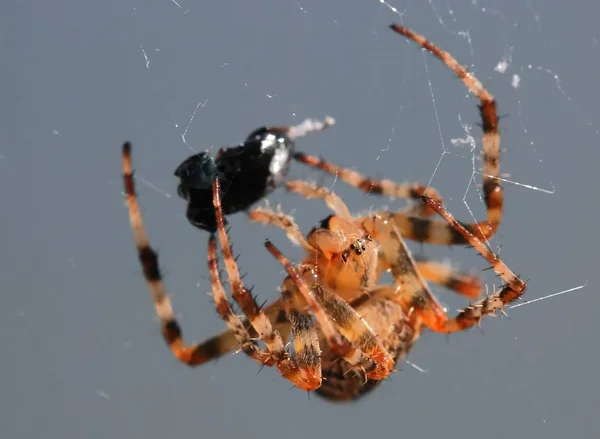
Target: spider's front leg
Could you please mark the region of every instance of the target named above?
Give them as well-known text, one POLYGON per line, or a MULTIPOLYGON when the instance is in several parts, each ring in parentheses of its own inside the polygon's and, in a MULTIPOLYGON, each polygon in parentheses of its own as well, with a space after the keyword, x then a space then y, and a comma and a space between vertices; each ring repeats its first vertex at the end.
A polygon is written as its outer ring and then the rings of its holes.
POLYGON ((505 306, 521 297, 527 288, 527 283, 521 279, 478 238, 460 223, 442 206, 434 200, 427 197, 423 197, 424 202, 439 214, 479 252, 491 265, 494 271, 504 280, 505 284, 498 292, 476 303, 469 306, 458 314, 455 318, 449 320, 441 325, 435 325, 429 328, 437 332, 455 332, 465 330, 479 323, 485 315, 492 315, 498 311, 502 311, 505 306))
MULTIPOLYGON (((298 387, 309 392, 321 386, 321 367, 320 352, 318 344, 318 336, 310 315, 294 308, 288 295, 283 297, 287 318, 290 323, 296 351, 296 357, 292 357, 285 348, 281 335, 273 326, 268 316, 259 307, 251 293, 243 284, 237 265, 233 256, 226 230, 221 206, 219 182, 216 177, 213 181, 214 204, 217 223, 217 231, 227 272, 232 290, 232 296, 248 319, 250 324, 261 340, 265 342, 271 361, 267 364, 276 366, 282 375, 298 387)), ((218 274, 215 279, 220 286, 218 274)))

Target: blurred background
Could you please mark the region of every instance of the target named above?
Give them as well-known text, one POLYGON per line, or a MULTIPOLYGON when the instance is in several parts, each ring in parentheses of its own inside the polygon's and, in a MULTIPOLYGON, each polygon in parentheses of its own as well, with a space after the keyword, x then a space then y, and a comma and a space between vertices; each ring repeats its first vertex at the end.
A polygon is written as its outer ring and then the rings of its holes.
MULTIPOLYGON (((600 435, 597 308, 600 304, 595 277, 598 249, 598 178, 600 38, 598 2, 406 1, 278 0, 236 1, 150 0, 87 2, 34 0, 4 3, 0 8, 0 49, 2 53, 0 148, 0 285, 3 301, 0 311, 0 437, 5 438, 219 438, 242 437, 279 438, 380 436, 422 438, 459 435, 463 438, 591 438, 600 435), (177 197, 174 168, 191 153, 239 143, 257 126, 296 124, 309 117, 333 116, 338 123, 328 131, 296 142, 299 149, 376 177, 428 183, 440 190, 451 211, 462 220, 485 217, 479 189, 480 122, 475 99, 445 66, 387 28, 394 20, 420 32, 468 66, 497 98, 502 131, 505 212, 502 225, 492 244, 509 266, 529 281, 528 301, 586 284, 586 288, 509 311, 510 318, 487 319, 479 329, 446 337, 426 332, 409 357, 424 373, 406 363, 379 389, 356 403, 337 406, 293 388, 274 370, 262 369, 240 353, 193 370, 178 363, 164 344, 137 258, 122 194, 120 146, 124 140, 132 140, 137 187, 151 241, 159 252, 168 287, 188 340, 202 340, 226 328, 213 309, 205 260, 207 235, 186 223, 184 202, 177 197)), ((273 300, 284 274, 262 245, 267 236, 295 262, 303 255, 279 230, 252 224, 241 214, 231 217, 231 235, 247 284, 254 284, 260 300, 273 300)), ((333 187, 355 212, 387 206, 400 210, 404 202, 369 196, 296 163, 289 178, 307 178, 333 187)), ((305 232, 330 212, 320 201, 304 201, 280 189, 269 200, 292 214, 305 232)), ((479 273, 487 264, 471 249, 410 245, 419 255, 450 260, 455 267, 479 273)), ((434 289, 451 311, 465 305, 458 297, 434 289)), ((490 291, 498 281, 491 272, 480 272, 490 291)))

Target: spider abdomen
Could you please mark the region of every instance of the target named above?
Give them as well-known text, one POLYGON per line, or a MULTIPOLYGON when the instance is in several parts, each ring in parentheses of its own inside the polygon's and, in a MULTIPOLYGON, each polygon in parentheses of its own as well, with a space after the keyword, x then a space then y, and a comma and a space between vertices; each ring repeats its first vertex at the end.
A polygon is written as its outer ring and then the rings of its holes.
MULTIPOLYGON (((400 304, 387 298, 373 299, 355 308, 360 315, 367 321, 386 349, 395 359, 396 364, 404 359, 420 335, 409 322, 400 304)), ((321 336, 320 343, 322 350, 322 367, 323 381, 321 386, 314 392, 324 398, 336 402, 355 400, 364 396, 381 384, 384 380, 366 380, 363 374, 359 371, 350 370, 352 366, 331 353, 326 342, 321 336)))

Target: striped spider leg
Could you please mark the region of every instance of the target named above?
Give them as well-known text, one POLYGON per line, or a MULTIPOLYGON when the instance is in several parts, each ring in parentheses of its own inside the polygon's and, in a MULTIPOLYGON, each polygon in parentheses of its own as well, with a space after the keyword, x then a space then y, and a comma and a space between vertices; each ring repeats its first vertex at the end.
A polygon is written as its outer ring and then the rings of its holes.
MULTIPOLYGON (((403 35, 434 55, 439 59, 461 79, 468 89, 480 102, 479 106, 483 132, 482 140, 483 158, 483 196, 487 211, 487 220, 471 224, 461 223, 464 227, 481 240, 486 241, 494 235, 501 223, 503 207, 503 190, 499 182, 500 140, 496 102, 494 98, 483 86, 480 81, 455 59, 451 54, 442 50, 419 34, 398 24, 391 24, 391 29, 397 33, 403 35)), ((335 176, 346 183, 366 192, 383 195, 394 198, 402 198, 420 200, 422 195, 426 195, 441 204, 442 199, 439 193, 432 188, 416 183, 396 183, 390 180, 377 180, 371 179, 353 170, 335 165, 319 158, 300 153, 295 153, 296 160, 335 176)), ((392 218, 404 239, 439 245, 460 245, 468 243, 464 237, 445 221, 433 221, 428 218, 434 212, 428 205, 420 204, 411 209, 394 213, 392 218)))
MULTIPOLYGON (((208 251, 208 259, 212 285, 212 291, 218 312, 227 325, 236 345, 260 364, 277 367, 281 374, 299 388, 306 390, 312 390, 321 384, 321 364, 316 330, 309 314, 292 306, 292 296, 283 294, 283 308, 293 336, 296 349, 296 356, 292 357, 285 348, 283 340, 278 330, 274 329, 269 318, 259 307, 247 288, 243 285, 237 265, 233 256, 224 224, 218 179, 213 179, 214 204, 217 221, 217 233, 220 242, 233 297, 246 316, 252 329, 252 335, 247 327, 233 312, 225 293, 217 265, 216 238, 213 233, 209 238, 208 251), (264 342, 266 350, 259 349, 256 338, 264 342)), ((140 209, 135 191, 131 155, 131 144, 127 142, 123 146, 123 173, 128 211, 140 262, 142 266, 145 279, 151 292, 156 312, 161 324, 163 336, 175 357, 188 366, 198 366, 214 358, 222 353, 223 345, 232 344, 230 339, 220 344, 221 339, 211 339, 197 345, 188 345, 184 342, 181 328, 175 317, 171 302, 166 292, 159 268, 157 254, 150 245, 144 226, 140 209)))

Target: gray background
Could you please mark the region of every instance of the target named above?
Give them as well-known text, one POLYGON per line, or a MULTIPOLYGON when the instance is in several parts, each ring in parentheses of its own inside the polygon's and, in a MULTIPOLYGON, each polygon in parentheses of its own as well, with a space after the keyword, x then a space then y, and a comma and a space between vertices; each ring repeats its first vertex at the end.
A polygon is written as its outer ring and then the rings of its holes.
MULTIPOLYGON (((0 12, 1 81, 0 166, 0 285, 3 300, 0 309, 0 436, 10 438, 364 437, 368 435, 420 438, 440 437, 591 438, 600 434, 597 318, 598 184, 600 118, 597 81, 600 71, 597 17, 600 12, 597 2, 537 2, 465 1, 397 2, 402 18, 375 0, 318 2, 313 0, 207 1, 180 0, 181 8, 171 1, 37 1, 4 2, 0 12), (428 371, 424 375, 405 363, 381 389, 356 404, 336 406, 293 389, 272 370, 262 370, 241 354, 193 370, 176 363, 163 343, 137 259, 122 195, 120 145, 131 139, 138 178, 138 190, 151 240, 160 253, 168 288, 189 340, 200 340, 224 328, 211 305, 205 259, 207 235, 194 230, 183 218, 184 203, 176 197, 173 169, 192 152, 236 143, 261 124, 295 124, 307 117, 335 116, 337 123, 329 132, 300 141, 298 148, 375 176, 429 182, 441 190, 452 211, 460 218, 470 219, 463 197, 473 170, 469 149, 454 147, 450 139, 465 137, 464 123, 478 140, 480 133, 476 102, 444 66, 386 28, 398 19, 430 38, 472 68, 498 99, 505 149, 500 168, 518 182, 556 191, 553 195, 507 183, 504 223, 493 243, 509 266, 529 280, 528 300, 589 282, 587 287, 571 294, 512 310, 510 319, 487 320, 482 328, 449 337, 425 333, 409 359, 428 371), (505 75, 493 69, 505 56, 510 64, 505 75), (186 145, 181 138, 197 105, 203 103, 186 133, 186 145), (521 76, 520 88, 510 87, 513 73, 521 76), (448 152, 434 173, 444 147, 448 152)), ((256 284, 260 299, 274 299, 283 271, 262 247, 267 235, 294 261, 302 255, 279 231, 251 224, 240 214, 231 219, 233 239, 249 284, 256 284)), ((305 202, 280 190, 270 199, 295 215, 304 231, 329 212, 319 201, 305 202)), ((472 250, 424 247, 422 252, 431 257, 450 257, 460 268, 479 270, 486 265, 472 250)), ((336 183, 334 187, 355 212, 387 204, 400 209, 402 202, 387 202, 336 183)), ((485 214, 478 192, 472 186, 465 199, 476 218, 485 214)), ((298 164, 291 175, 332 182, 298 164)), ((441 299, 453 309, 463 304, 452 295, 439 291, 441 299)), ((489 287, 497 279, 484 272, 489 287)))

